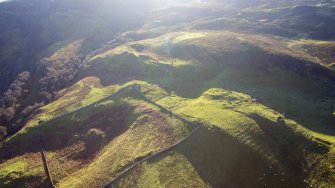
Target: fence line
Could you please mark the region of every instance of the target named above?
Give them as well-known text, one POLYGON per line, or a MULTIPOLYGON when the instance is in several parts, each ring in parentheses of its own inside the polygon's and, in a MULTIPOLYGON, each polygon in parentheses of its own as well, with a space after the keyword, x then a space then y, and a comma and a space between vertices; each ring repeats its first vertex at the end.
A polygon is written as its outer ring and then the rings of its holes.
MULTIPOLYGON (((114 182, 123 177, 126 173, 134 168, 140 164, 149 160, 157 156, 170 150, 174 148, 185 141, 195 133, 200 127, 200 125, 197 126, 197 127, 192 130, 189 134, 174 144, 167 148, 163 150, 159 151, 154 154, 143 159, 131 165, 121 172, 117 174, 117 176, 103 186, 103 188, 106 188, 111 187, 114 182)), ((171 113, 173 112, 169 110, 160 105, 148 98, 136 87, 131 87, 140 94, 145 100, 161 109, 162 110, 168 113, 182 121, 182 122, 194 125, 194 123, 189 121, 182 117, 178 115, 171 113)))
POLYGON ((129 171, 140 164, 149 160, 155 157, 172 149, 185 141, 197 131, 200 127, 201 126, 198 126, 192 130, 189 134, 174 144, 167 148, 163 150, 159 151, 156 153, 141 160, 135 163, 128 167, 117 175, 117 176, 103 186, 103 188, 107 188, 111 186, 116 181, 121 178, 129 171))
MULTIPOLYGON (((169 110, 153 101, 144 95, 135 85, 131 85, 131 88, 135 90, 138 93, 149 103, 154 105, 158 107, 162 112, 167 113, 176 118, 187 124, 191 125, 196 126, 190 133, 180 140, 174 144, 163 150, 157 152, 150 156, 146 157, 143 159, 131 165, 121 172, 114 178, 111 181, 104 185, 104 187, 108 187, 109 186, 124 175, 130 170, 137 166, 138 165, 155 157, 159 155, 172 149, 185 141, 195 133, 200 127, 200 125, 190 121, 180 116, 173 113, 169 110)), ((79 112, 93 106, 110 99, 122 91, 130 87, 130 85, 122 88, 110 95, 101 99, 86 106, 64 114, 42 123, 38 125, 40 126, 49 123, 62 118, 69 115, 79 112)), ((59 157, 53 157, 48 161, 50 162, 64 158, 77 151, 73 151, 59 157)), ((32 170, 43 165, 44 164, 40 163, 28 169, 28 171, 32 170)), ((0 145, 7 141, 7 140, 13 136, 13 134, 2 141, 1 140, 0 145)), ((60 173, 55 173, 58 174, 60 173)))
MULTIPOLYGON (((117 94, 126 89, 130 87, 129 86, 125 86, 112 94, 88 105, 86 106, 64 114, 54 118, 48 121, 42 123, 37 126, 40 126, 49 123, 62 118, 66 116, 71 115, 75 113, 79 112, 88 108, 110 99, 117 94)), ((33 166, 28 168, 27 171, 31 171, 35 169, 43 166, 49 180, 50 180, 51 186, 53 186, 53 184, 49 169, 50 168, 46 165, 47 160, 44 153, 43 149, 39 152, 41 152, 43 162, 41 163, 39 163, 33 166), (47 170, 45 169, 48 168, 47 170)), ((60 157, 53 157, 48 161, 60 160, 58 159, 64 158, 71 154, 75 152, 75 151, 68 153, 60 157)), ((8 136, 0 142, 0 148, 2 147, 2 143, 3 144, 9 139, 15 135, 15 133, 13 134, 8 136)), ((39 143, 41 146, 41 142, 39 139, 39 143)))
POLYGON ((43 163, 44 170, 45 172, 46 177, 47 175, 47 179, 49 182, 49 186, 53 188, 54 186, 55 188, 53 181, 50 171, 47 160, 45 154, 43 147, 43 145, 41 137, 40 136, 39 141, 40 151, 43 163))

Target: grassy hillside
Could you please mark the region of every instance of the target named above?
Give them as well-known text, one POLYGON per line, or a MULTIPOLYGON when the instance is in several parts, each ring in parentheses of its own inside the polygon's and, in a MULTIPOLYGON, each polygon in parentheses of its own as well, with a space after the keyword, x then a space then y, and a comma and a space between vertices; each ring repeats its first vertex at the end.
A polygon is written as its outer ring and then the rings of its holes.
MULTIPOLYGON (((79 54, 91 49, 86 37, 59 41, 40 52, 39 57, 46 57, 40 62, 48 65, 46 78, 42 80, 45 87, 43 91, 51 92, 54 97, 27 116, 23 128, 0 144, 0 187, 48 187, 39 152, 38 139, 41 138, 54 182, 57 187, 102 187, 107 184, 111 187, 273 187, 335 187, 335 78, 333 48, 335 43, 330 40, 324 41, 310 37, 330 22, 332 4, 313 5, 313 1, 301 7, 301 1, 293 1, 286 7, 281 3, 258 1, 242 1, 254 4, 252 9, 249 5, 240 9, 223 7, 217 1, 195 2, 191 4, 187 2, 153 11, 143 27, 117 35, 113 40, 83 57, 79 54), (318 15, 313 21, 325 19, 319 26, 305 36, 306 25, 299 25, 304 19, 301 14, 307 17, 318 15), (279 27, 292 35, 268 33, 268 28, 279 27), (284 21, 297 23, 286 27, 284 21), (177 19, 184 12, 185 18, 177 19), (72 79, 65 81, 70 74, 72 79), (228 11, 221 14, 222 9, 228 11)), ((27 101, 37 98, 41 88, 41 84, 33 81, 30 93, 22 98, 27 101)), ((88 2, 80 8, 99 6, 88 2)), ((107 7, 100 7, 101 13, 106 16, 107 7)), ((62 9, 64 1, 58 1, 57 8, 62 9)), ((77 35, 74 31, 66 29, 65 33, 77 35)), ((99 20, 95 15, 88 22, 99 20)), ((78 33, 83 27, 74 28, 78 33)), ((58 22, 66 25, 74 22, 58 22)), ((121 8, 127 5, 120 2, 121 8)))
POLYGON ((1 164, 3 169, 2 174, 3 186, 8 187, 15 186, 18 179, 20 186, 35 186, 30 182, 40 178, 38 186, 42 186, 43 174, 43 167, 39 159, 37 142, 36 138, 41 135, 50 161, 49 165, 56 182, 75 172, 88 182, 77 182, 76 177, 74 181, 70 179, 59 185, 66 187, 73 186, 99 186, 106 182, 120 170, 132 162, 167 147, 187 133, 189 128, 180 121, 160 112, 156 107, 144 102, 128 87, 131 83, 121 86, 99 88, 95 78, 87 78, 71 88, 61 97, 56 101, 41 109, 42 116, 38 115, 21 131, 3 145, 1 154, 2 158, 14 158, 1 164), (90 107, 64 116, 55 120, 47 121, 63 114, 95 102, 102 98, 117 92, 114 88, 118 88, 119 93, 90 107), (101 180, 89 174, 106 174, 101 180), (41 120, 45 122, 39 128, 35 127, 41 120), (20 142, 20 148, 13 147, 20 142), (9 168, 13 173, 7 175, 9 168), (98 165, 105 168, 94 168, 98 165), (10 161, 20 161, 20 164, 16 163, 10 161), (130 148, 125 148, 126 144, 130 148), (111 154, 115 158, 110 158, 111 154))
MULTIPOLYGON (((291 179, 286 181, 285 185, 299 185, 324 181, 328 183, 334 181, 323 179, 321 174, 331 177, 332 167, 332 162, 325 164, 326 172, 319 174, 307 169, 323 158, 327 161, 331 158, 333 151, 329 147, 334 141, 332 128, 330 126, 335 121, 332 115, 334 99, 330 96, 333 88, 333 72, 317 62, 307 53, 289 47, 284 43, 274 39, 230 33, 222 34, 222 43, 215 33, 188 33, 172 34, 174 33, 153 39, 129 44, 103 53, 92 59, 93 68, 86 71, 100 72, 99 65, 105 70, 110 66, 119 66, 116 74, 129 75, 155 83, 164 88, 165 91, 149 88, 143 92, 157 101, 160 104, 178 112, 187 117, 194 118, 202 122, 207 120, 210 125, 215 124, 229 133, 236 139, 244 141, 244 144, 259 152, 271 161, 277 161, 279 168, 286 170, 285 174, 290 173, 291 179), (189 99, 199 96, 208 89, 216 87, 225 88, 247 94, 244 98, 229 96, 228 91, 208 90, 209 94, 213 92, 214 96, 208 98, 224 101, 223 105, 217 102, 207 104, 204 96, 195 100, 189 99), (276 124, 276 119, 284 112, 289 115, 289 120, 285 120, 287 127, 282 130, 276 124), (291 144, 295 142, 303 144, 295 151, 290 151, 294 159, 283 157, 281 153, 288 153, 287 148, 296 148, 291 144), (251 95, 256 97, 265 106, 253 105, 249 106, 251 95), (257 136, 250 130, 253 124, 261 130, 255 131, 264 136, 257 136), (292 135, 292 141, 287 141, 287 135, 292 135), (256 52, 251 50, 255 45, 259 48, 256 52), (263 146, 263 144, 274 142, 273 145, 263 146), (247 61, 243 56, 250 58, 252 62, 247 61), (140 51, 129 47, 140 47, 140 51), (214 34, 216 41, 210 40, 214 34), (276 152, 270 150, 275 147, 276 152), (290 65, 286 64, 290 59, 290 65), (268 139, 276 141, 264 141, 268 139), (161 75, 165 75, 162 79, 161 75)), ((106 83, 114 83, 123 82, 114 78, 106 77, 100 77, 106 83)), ((112 67, 108 72, 114 73, 112 67)), ((210 186, 216 187, 220 184, 214 184, 210 186)), ((272 182, 274 186, 279 182, 272 182)), ((136 170, 137 174, 142 171, 136 170)))
MULTIPOLYGON (((135 170, 118 182, 119 187, 130 187, 134 185, 138 187, 146 187, 150 181, 156 182, 159 187, 170 187, 177 185, 188 187, 197 181, 188 178, 194 173, 191 168, 180 177, 174 179, 172 173, 179 167, 165 167, 167 161, 180 159, 180 154, 188 159, 180 163, 186 166, 191 163, 200 177, 198 187, 202 187, 201 178, 210 187, 232 186, 245 187, 256 187, 266 185, 272 186, 301 187, 307 183, 311 185, 320 181, 320 174, 313 174, 314 169, 309 169, 309 167, 317 165, 317 161, 332 157, 333 150, 328 155, 324 155, 329 152, 329 146, 315 140, 294 121, 286 118, 284 123, 275 121, 279 113, 259 104, 251 103, 250 96, 220 89, 211 89, 198 98, 190 100, 178 107, 170 103, 177 98, 168 96, 157 102, 163 105, 168 106, 176 112, 188 118, 200 121, 204 128, 188 141, 169 154, 154 159, 135 170)), ((332 174, 332 163, 326 163, 322 168, 327 169, 322 173, 330 179, 324 179, 325 185, 334 181, 332 174)), ((333 143, 334 139, 328 140, 333 143)))
POLYGON ((334 142, 333 130, 330 126, 334 121, 334 99, 331 93, 333 86, 333 72, 312 58, 309 54, 289 46, 286 42, 279 39, 235 33, 201 32, 184 32, 168 34, 151 39, 127 43, 112 49, 105 50, 94 56, 83 66, 79 76, 85 78, 59 94, 58 99, 40 109, 23 130, 2 145, 2 158, 7 160, 0 165, 5 169, 13 169, 13 175, 7 176, 8 171, 4 170, 2 177, 5 186, 15 186, 16 180, 23 185, 32 186, 35 179, 42 183, 43 177, 42 165, 27 172, 30 164, 38 161, 38 148, 33 143, 38 135, 42 135, 50 162, 50 168, 58 187, 100 187, 109 181, 129 165, 166 148, 185 136, 191 128, 145 100, 129 86, 135 83, 141 84, 141 90, 145 96, 167 109, 191 121, 201 124, 202 128, 187 141, 168 152, 164 153, 145 162, 123 175, 116 185, 124 187, 156 185, 162 187, 180 186, 211 187, 229 186, 248 187, 279 185, 291 187, 301 187, 307 184, 320 186, 334 183, 334 151, 331 146, 334 142), (83 110, 74 111, 113 94, 110 99, 106 99, 83 110), (282 123, 277 120, 284 112, 288 114, 282 123), (45 121, 40 128, 35 128, 39 121, 45 121), (51 119, 69 113, 69 114, 55 120, 51 119), (20 148, 12 147, 20 142, 20 148))

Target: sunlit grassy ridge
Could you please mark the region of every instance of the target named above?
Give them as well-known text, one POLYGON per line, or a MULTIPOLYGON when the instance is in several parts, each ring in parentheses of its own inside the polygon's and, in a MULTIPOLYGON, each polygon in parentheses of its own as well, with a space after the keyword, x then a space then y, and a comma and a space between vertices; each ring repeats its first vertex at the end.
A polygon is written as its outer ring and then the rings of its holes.
MULTIPOLYGON (((34 165, 34 161, 38 162, 38 148, 35 141, 36 136, 41 135, 44 139, 48 156, 53 159, 50 166, 52 173, 55 177, 55 182, 59 181, 70 173, 76 172, 71 178, 61 181, 60 186, 65 187, 74 187, 78 186, 83 187, 100 186, 107 182, 121 170, 139 159, 161 150, 169 146, 180 139, 187 133, 189 128, 180 121, 161 113, 156 107, 148 104, 142 100, 134 93, 130 89, 119 94, 107 101, 84 110, 63 117, 45 124, 39 129, 31 127, 17 134, 3 146, 7 148, 6 153, 12 150, 16 153, 20 154, 18 149, 8 148, 24 139, 26 144, 21 144, 20 150, 22 153, 29 152, 26 159, 19 156, 15 157, 12 161, 21 161, 25 163, 34 165), (95 157, 84 160, 86 155, 85 153, 88 143, 85 143, 85 131, 95 127, 101 129, 107 137, 106 147, 95 157), (106 174, 99 179, 90 175, 92 174, 106 174), (88 180, 86 181, 77 181, 78 178, 88 180), (58 163, 66 159, 66 163, 58 163), (93 163, 86 166, 89 161, 93 163), (29 157, 35 159, 29 161, 29 157), (129 148, 124 147, 128 144, 129 148), (62 157, 65 153, 66 158, 62 157)), ((8 186, 13 186, 16 180, 24 182, 26 177, 30 177, 29 171, 25 172, 28 169, 16 168, 17 164, 10 161, 1 164, 8 169, 13 169, 14 173, 21 174, 12 178, 14 179, 10 181, 6 175, 1 178, 9 180, 8 186)), ((108 87, 104 88, 91 88, 96 97, 100 92, 101 98, 111 95, 113 92, 107 93, 108 87)), ((42 167, 40 164, 39 168, 35 168, 39 174, 32 174, 33 178, 42 178, 42 167)), ((44 108, 51 111, 57 105, 59 101, 57 101, 44 108)), ((86 97, 76 98, 77 102, 85 103, 86 97)), ((78 83, 79 86, 83 86, 83 81, 97 81, 92 79, 86 79, 78 83)), ((137 82, 130 82, 120 88, 124 88, 137 82)), ((65 100, 62 97, 57 100, 65 100)), ((101 149, 97 146, 97 152, 101 149)), ((74 91, 70 90, 67 95, 74 91)), ((148 83, 138 82, 146 85, 148 83)), ((92 102, 96 102, 99 98, 92 102)))
MULTIPOLYGON (((148 164, 138 168, 117 183, 120 187, 125 186, 145 187, 147 183, 154 182, 157 187, 170 187, 177 184, 186 187, 190 185, 203 187, 201 179, 209 181, 209 186, 220 186, 220 180, 225 179, 226 184, 235 183, 236 185, 245 186, 242 182, 235 182, 227 177, 246 176, 244 173, 252 171, 252 165, 245 161, 241 161, 246 152, 251 152, 250 157, 262 156, 262 160, 257 162, 261 170, 258 172, 254 169, 253 175, 249 175, 249 186, 272 185, 300 186, 304 183, 299 174, 300 173, 310 173, 311 177, 304 175, 306 182, 313 184, 318 177, 312 176, 312 171, 302 171, 291 163, 301 163, 301 160, 308 160, 308 163, 313 164, 323 156, 323 145, 319 146, 317 142, 307 141, 312 138, 300 128, 302 126, 289 119, 285 119, 285 123, 277 122, 279 113, 264 106, 250 101, 250 96, 240 93, 219 89, 211 89, 196 99, 183 100, 175 96, 166 96, 156 101, 160 104, 189 119, 201 122, 206 128, 201 131, 200 135, 195 136, 189 141, 176 149, 191 160, 194 166, 196 163, 197 172, 201 174, 199 180, 191 180, 187 178, 190 176, 195 177, 191 169, 173 181, 169 181, 172 174, 168 174, 170 170, 175 170, 179 167, 171 167, 165 169, 166 160, 177 160, 178 156, 169 154, 164 157, 151 160, 148 164), (296 150, 291 148, 291 155, 297 155, 297 159, 279 155, 283 151, 287 152, 285 147, 295 147, 288 140, 294 140, 303 145, 299 146, 311 151, 310 156, 306 158, 305 154, 300 153, 299 149, 296 150), (221 132, 229 138, 230 144, 226 145, 224 141, 218 142, 209 141, 213 137, 220 140, 219 133, 212 132, 221 132), (207 152, 202 151, 196 152, 189 148, 198 148, 200 141, 204 145, 210 142, 211 149, 207 148, 207 152), (247 163, 247 166, 240 166, 240 172, 234 172, 235 165, 241 163, 247 163), (209 167, 209 161, 213 161, 219 167, 214 170, 209 167), (174 102, 180 100, 185 102, 180 106, 175 106, 174 102), (225 157, 218 155, 219 152, 224 152, 225 157), (207 173, 215 173, 211 175, 204 175, 207 173), (225 152, 231 153, 230 157, 225 152), (237 153, 232 153, 232 149, 237 153), (205 161, 201 161, 203 156, 205 161)), ((152 86, 146 95, 151 96, 150 91, 157 92, 152 86)), ((190 162, 184 161, 180 161, 182 165, 188 166, 190 162)), ((331 171, 330 163, 323 166, 331 171)))
MULTIPOLYGON (((128 87, 135 83, 140 84, 143 94, 160 105, 189 120, 200 124, 202 128, 187 141, 171 151, 146 162, 127 173, 116 185, 123 187, 176 187, 217 187, 221 186, 256 187, 267 185, 297 186, 314 185, 318 186, 334 184, 334 150, 331 146, 335 141, 331 126, 334 121, 334 98, 330 96, 333 88, 330 70, 324 69, 306 53, 298 49, 287 47, 287 43, 279 39, 228 32, 183 32, 168 34, 148 40, 130 42, 98 54, 90 59, 81 71, 79 77, 85 78, 71 87, 61 92, 56 100, 43 108, 29 121, 26 127, 5 144, 20 143, 20 152, 11 160, 34 163, 26 159, 22 159, 21 155, 31 156, 39 151, 30 145, 40 131, 46 139, 48 156, 56 158, 72 152, 67 158, 55 162, 50 166, 58 187, 99 187, 111 180, 126 167, 143 158, 172 145, 189 132, 189 127, 179 120, 164 113, 128 87), (38 130, 36 126, 40 120, 46 121, 93 103, 118 91, 111 99, 86 109, 45 124, 38 130), (92 155, 87 155, 88 143, 86 137, 90 129, 98 129, 104 139, 98 143, 92 155), (276 121, 284 112, 291 114, 282 122, 276 121), (313 72, 314 69, 325 70, 325 75, 313 72), (257 98, 258 103, 250 101, 253 97, 257 98)), ((19 172, 24 171, 9 160, 1 164, 7 169, 12 168, 19 172)), ((2 180, 14 186, 14 181, 2 176, 2 180)), ((33 177, 42 178, 41 170, 33 177)), ((24 178, 30 173, 23 173, 24 178)))
POLYGON ((47 105, 39 109, 39 113, 32 118, 28 122, 26 127, 18 133, 25 132, 27 128, 29 128, 37 126, 39 121, 45 122, 50 120, 54 118, 83 107, 108 96, 119 89, 121 86, 101 87, 99 79, 93 77, 89 77, 80 81, 71 87, 67 89, 60 92, 60 98, 54 102, 47 105))
MULTIPOLYGON (((93 74, 99 65, 106 69, 117 65, 119 71, 123 72, 122 75, 132 75, 156 84, 165 90, 142 87, 143 92, 150 98, 173 111, 188 118, 202 122, 210 127, 218 128, 259 153, 272 163, 274 162, 288 171, 301 171, 290 174, 292 179, 300 173, 305 173, 306 182, 313 184, 320 180, 320 174, 314 174, 310 171, 302 171, 295 169, 284 161, 302 161, 306 160, 312 165, 322 158, 324 150, 321 142, 320 148, 317 142, 311 141, 313 136, 327 142, 334 143, 333 132, 326 132, 332 121, 333 106, 331 106, 333 99, 325 97, 331 92, 332 85, 324 83, 331 71, 323 68, 308 54, 298 49, 287 47, 285 42, 258 36, 251 36, 226 32, 228 33, 222 34, 210 33, 199 38, 187 37, 182 41, 166 40, 168 35, 143 42, 134 42, 142 45, 141 51, 114 54, 112 50, 100 57, 92 61, 93 74), (315 152, 320 154, 306 156, 298 150, 293 150, 291 155, 297 155, 306 159, 288 159, 279 155, 287 147, 291 147, 286 141, 279 146, 273 140, 285 140, 285 135, 291 135, 289 140, 300 140, 311 153, 315 152), (149 67, 147 61, 166 61, 166 56, 177 58, 192 62, 187 65, 175 68, 167 63, 149 67), (285 125, 278 123, 277 119, 283 112, 291 114, 285 125), (315 67, 328 71, 324 78, 310 70, 315 67), (257 97, 263 105, 250 103, 251 95, 257 97), (239 93, 219 89, 209 89, 212 88, 226 88, 239 93), (262 50, 253 52, 249 49, 256 47, 262 50), (170 52, 163 47, 171 45, 170 52), (154 48, 142 44, 153 44, 154 48), (147 54, 145 59, 140 54, 147 54), (311 69, 306 65, 311 64, 311 69)), ((331 162, 324 165, 330 179, 324 182, 332 182, 334 177, 329 174, 332 170, 331 162)), ((105 82, 119 82, 112 78, 102 77, 105 82)), ((334 151, 330 148, 330 152, 325 160, 329 159, 334 151)), ((301 179, 292 181, 296 183, 305 181, 301 179)), ((110 68, 109 72, 115 73, 110 68)), ((186 32, 179 35, 187 35, 186 32)))
MULTIPOLYGON (((287 112, 313 119, 316 111, 329 117, 332 112, 330 103, 332 99, 326 97, 334 87, 331 83, 327 84, 331 71, 315 62, 306 60, 312 58, 307 54, 298 50, 289 48, 274 39, 267 41, 265 37, 252 36, 230 33, 220 34, 214 33, 207 34, 203 39, 191 38, 182 42, 172 43, 171 51, 168 55, 162 50, 157 51, 144 47, 143 54, 147 51, 156 54, 155 58, 144 55, 140 56, 136 53, 126 52, 114 54, 112 49, 105 58, 95 59, 89 64, 91 67, 87 74, 92 74, 101 78, 102 82, 109 83, 121 83, 135 79, 139 79, 158 84, 169 92, 175 92, 182 97, 197 97, 203 92, 214 87, 230 89, 258 97, 271 108, 275 108, 280 112, 287 112), (155 62, 166 62, 165 55, 191 62, 180 67, 176 67, 168 63, 151 63, 155 62), (290 56, 299 56, 298 60, 290 56), (300 111, 301 107, 307 111, 300 111), (318 70, 313 71, 314 67, 318 70)), ((181 33, 181 37, 188 33, 181 33)), ((158 41, 165 37, 158 37, 158 41)))

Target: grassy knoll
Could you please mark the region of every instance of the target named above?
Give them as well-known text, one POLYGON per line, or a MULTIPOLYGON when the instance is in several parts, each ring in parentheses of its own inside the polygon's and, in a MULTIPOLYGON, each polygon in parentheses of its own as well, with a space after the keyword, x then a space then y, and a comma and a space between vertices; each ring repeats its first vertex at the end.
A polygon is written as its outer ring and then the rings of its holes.
MULTIPOLYGON (((168 147, 188 133, 188 127, 184 125, 181 121, 160 112, 158 108, 144 102, 136 92, 129 88, 123 92, 119 93, 109 100, 88 108, 46 123, 38 129, 37 126, 27 127, 26 131, 22 131, 4 144, 2 150, 2 158, 12 158, 0 164, 8 169, 14 169, 15 173, 20 173, 20 176, 16 176, 11 179, 7 176, 2 176, 1 181, 7 182, 8 186, 16 185, 15 181, 23 182, 30 175, 29 171, 25 172, 25 169, 19 169, 15 171, 17 164, 10 161, 19 161, 32 166, 38 164, 39 159, 36 138, 41 135, 44 142, 45 148, 50 165, 51 173, 60 187, 73 187, 98 186, 106 183, 121 170, 137 160, 168 147), (103 136, 101 140, 91 146, 91 142, 87 137, 88 132, 93 128, 98 130, 99 134, 103 136), (12 146, 18 143, 21 143, 19 148, 12 146), (96 175, 106 174, 97 179, 96 175), (102 168, 95 168, 100 165, 102 168), (21 157, 26 155, 26 159, 21 157), (88 181, 81 181, 84 179, 88 181)), ((95 100, 111 95, 106 92, 115 91, 115 85, 110 89, 106 88, 91 88, 89 95, 95 95, 95 100)), ((39 178, 43 177, 43 170, 42 166, 37 166, 36 171, 40 174, 35 174, 34 178, 39 178)), ((76 93, 79 89, 75 87, 69 90, 65 95, 57 100, 63 100, 70 93, 76 93)), ((43 108, 49 110, 60 104, 64 104, 59 101, 56 101, 43 108)), ((86 96, 76 100, 78 104, 86 104, 86 99, 92 100, 86 96)), ((121 86, 122 88, 134 83, 134 81, 121 86)), ((83 82, 80 82, 76 85, 83 87, 83 82)), ((138 83, 146 84, 143 81, 138 83)))
MULTIPOLYGON (((116 184, 121 187, 146 187, 150 182, 159 187, 170 187, 177 184, 186 187, 192 186, 199 187, 214 187, 227 186, 250 187, 278 185, 287 186, 306 186, 303 184, 317 185, 328 184, 334 181, 332 174, 332 163, 318 164, 322 159, 330 161, 332 150, 329 154, 329 146, 312 139, 308 131, 303 130, 297 122, 286 118, 283 124, 276 120, 280 113, 265 106, 257 103, 252 103, 248 95, 221 89, 210 89, 197 99, 183 99, 177 96, 169 96, 162 93, 156 102, 191 120, 201 122, 204 126, 200 133, 196 133, 191 139, 176 148, 176 153, 170 153, 152 160, 133 170, 116 184), (180 165, 190 169, 177 178, 172 178, 180 165), (329 179, 324 179, 309 166, 317 166, 329 179), (180 160, 181 158, 188 159, 179 161, 178 166, 166 166, 170 160, 180 160), (177 105, 179 101, 183 101, 182 105, 177 105), (197 171, 194 175, 193 167, 197 171), (192 167, 188 167, 191 163, 192 167)), ((149 91, 144 88, 148 97, 153 95, 149 92, 160 93, 157 87, 151 86, 149 91)))

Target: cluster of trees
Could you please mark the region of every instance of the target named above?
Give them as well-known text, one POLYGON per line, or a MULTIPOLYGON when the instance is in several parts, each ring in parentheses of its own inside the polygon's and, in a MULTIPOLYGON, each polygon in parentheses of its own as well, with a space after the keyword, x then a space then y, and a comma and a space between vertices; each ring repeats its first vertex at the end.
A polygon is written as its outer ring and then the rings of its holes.
MULTIPOLYGON (((30 73, 26 71, 23 72, 17 75, 16 79, 12 83, 8 89, 4 93, 0 100, 0 126, 2 127, 6 127, 13 122, 15 118, 15 116, 17 112, 22 106, 21 102, 23 98, 24 98, 28 95, 29 91, 28 82, 30 79, 30 73)), ((0 135, 6 133, 5 129, 4 128, 0 128, 0 135)))
POLYGON ((32 114, 37 109, 43 106, 47 103, 53 100, 54 96, 56 96, 57 92, 72 83, 79 69, 82 62, 83 56, 81 55, 66 59, 57 59, 57 60, 46 58, 43 59, 38 62, 36 70, 39 74, 34 73, 34 78, 32 78, 31 73, 27 71, 20 73, 12 83, 7 91, 4 92, 0 99, 0 141, 7 135, 16 132, 24 124, 24 120, 32 114))
POLYGON ((3 95, 3 96, 0 101, 1 105, 1 120, 10 121, 14 116, 16 109, 20 107, 19 99, 25 96, 25 95, 29 93, 28 86, 27 88, 27 83, 30 77, 30 73, 26 71, 17 75, 17 77, 15 81, 11 84, 9 88, 3 95))
POLYGON ((44 74, 38 81, 39 85, 39 94, 40 98, 45 102, 49 102, 52 100, 59 90, 63 89, 71 83, 75 77, 79 69, 83 59, 83 55, 79 55, 71 58, 67 60, 63 59, 57 59, 61 62, 55 63, 55 60, 47 58, 42 59, 38 64, 39 70, 43 70, 44 74), (62 65, 59 67, 55 66, 55 64, 62 65))

